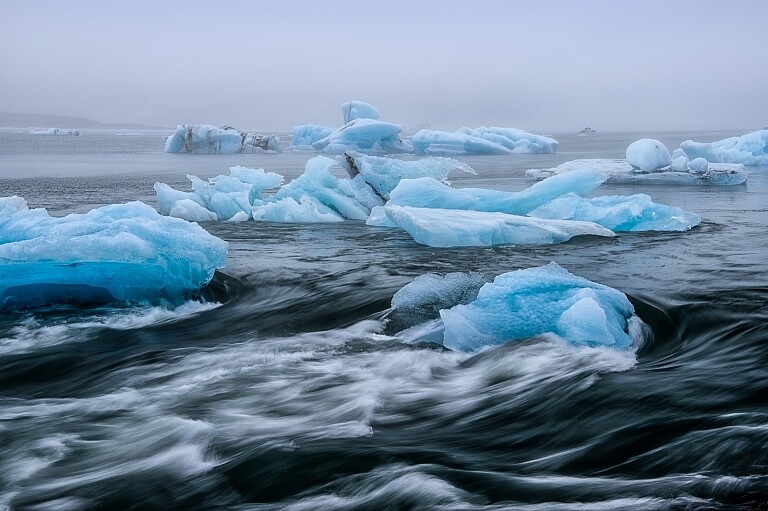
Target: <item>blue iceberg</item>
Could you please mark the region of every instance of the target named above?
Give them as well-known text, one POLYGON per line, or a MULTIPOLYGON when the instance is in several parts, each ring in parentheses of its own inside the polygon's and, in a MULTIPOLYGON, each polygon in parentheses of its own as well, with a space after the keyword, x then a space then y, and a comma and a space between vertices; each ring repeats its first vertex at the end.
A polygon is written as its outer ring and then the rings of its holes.
POLYGON ((644 172, 653 172, 668 167, 672 164, 672 158, 666 146, 660 141, 653 139, 640 139, 630 144, 626 150, 626 155, 627 161, 634 169, 638 169, 644 172))
POLYGON ((589 199, 572 194, 555 199, 530 212, 531 217, 565 220, 577 220, 594 222, 615 232, 666 231, 687 231, 702 222, 699 215, 671 206, 654 203, 649 195, 637 194, 629 196, 606 196, 589 199))
POLYGON ((760 165, 768 165, 768 128, 746 134, 738 137, 732 137, 710 143, 701 143, 690 140, 682 142, 680 148, 690 160, 700 157, 712 163, 735 163, 749 166, 760 165))
POLYGON ((630 322, 637 321, 632 304, 622 292, 574 275, 553 262, 548 265, 505 273, 496 277, 494 281, 483 286, 474 301, 439 311, 444 326, 443 345, 455 351, 473 352, 489 346, 545 335, 554 335, 573 345, 594 347, 601 346, 627 350, 634 345, 630 335, 630 322))
POLYGON ((279 138, 273 135, 266 136, 259 134, 242 132, 230 126, 220 128, 206 124, 196 125, 180 124, 176 129, 166 140, 164 151, 168 153, 219 154, 253 153, 262 152, 282 152, 279 138))
POLYGON ((569 161, 550 169, 530 169, 526 171, 526 176, 541 180, 552 176, 585 169, 590 169, 602 172, 607 178, 607 182, 624 184, 705 185, 730 186, 745 183, 749 175, 742 164, 707 163, 706 168, 698 162, 692 162, 686 157, 675 156, 670 166, 664 169, 648 172, 643 172, 635 168, 623 159, 580 159, 569 161))
POLYGON ((386 205, 373 211, 367 222, 369 225, 396 226, 408 232, 416 242, 433 247, 453 247, 515 245, 537 245, 561 243, 579 235, 614 236, 612 231, 592 222, 541 219, 495 212, 486 212, 463 210, 427 208, 417 208, 406 206, 386 205))
POLYGON ((292 128, 292 148, 295 150, 315 150, 312 146, 316 142, 325 138, 335 131, 335 128, 310 124, 298 126, 292 128))
POLYGON ((372 105, 368 103, 360 101, 351 101, 342 104, 342 108, 344 123, 346 124, 355 119, 369 119, 378 120, 380 116, 378 109, 372 105))
POLYGON ((516 215, 523 215, 559 196, 569 193, 583 195, 600 186, 608 178, 602 172, 590 169, 583 169, 569 173, 555 175, 519 192, 512 192, 475 188, 456 189, 428 177, 416 179, 407 179, 400 181, 396 188, 391 192, 388 204, 424 208, 434 208, 468 210, 506 213, 516 215))
POLYGON ((480 127, 475 129, 463 128, 454 133, 431 130, 422 130, 415 134, 412 140, 415 153, 432 155, 481 154, 554 153, 558 146, 557 140, 549 137, 532 134, 516 128, 480 127))
POLYGON ((196 224, 159 215, 155 209, 141 202, 105 206, 83 214, 71 214, 61 218, 51 217, 45 209, 29 209, 24 199, 15 196, 0 198, 0 308, 23 308, 62 302, 158 302, 164 300, 178 301, 199 290, 210 281, 216 269, 224 267, 226 261, 227 243, 213 236, 196 224))

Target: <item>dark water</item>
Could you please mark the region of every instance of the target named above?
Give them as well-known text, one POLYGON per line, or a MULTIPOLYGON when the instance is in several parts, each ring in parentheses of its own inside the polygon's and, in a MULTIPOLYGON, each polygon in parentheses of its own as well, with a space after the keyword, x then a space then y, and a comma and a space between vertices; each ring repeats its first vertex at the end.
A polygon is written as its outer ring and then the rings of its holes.
MULTIPOLYGON (((249 223, 204 225, 209 231, 229 242, 228 265, 204 293, 204 299, 171 310, 157 307, 60 308, 0 315, 0 509, 513 509, 536 510, 756 509, 768 495, 768 168, 753 168, 747 184, 734 187, 602 186, 598 194, 648 193, 657 201, 699 213, 703 224, 687 233, 622 234, 613 239, 579 238, 555 247, 435 249, 418 245, 404 233, 351 222, 327 225, 249 223), (389 334, 384 321, 393 294, 416 276, 429 272, 478 271, 490 279, 503 272, 545 264, 553 260, 573 273, 626 292, 653 334, 636 353, 570 347, 545 338, 512 343, 475 354, 455 353, 429 345, 407 344, 389 334)), ((67 138, 0 133, 0 196, 17 194, 57 215, 137 198, 153 204, 155 179, 186 190, 185 171, 208 177, 240 164, 296 176, 310 154, 191 157, 163 154, 160 133, 137 137, 95 132, 67 138), (78 176, 63 179, 61 168, 78 176)), ((585 157, 620 157, 629 142, 650 135, 674 147, 683 139, 714 140, 723 134, 642 134, 562 136, 558 155, 466 158, 479 176, 451 176, 455 185, 517 190, 530 185, 523 171, 585 157)))

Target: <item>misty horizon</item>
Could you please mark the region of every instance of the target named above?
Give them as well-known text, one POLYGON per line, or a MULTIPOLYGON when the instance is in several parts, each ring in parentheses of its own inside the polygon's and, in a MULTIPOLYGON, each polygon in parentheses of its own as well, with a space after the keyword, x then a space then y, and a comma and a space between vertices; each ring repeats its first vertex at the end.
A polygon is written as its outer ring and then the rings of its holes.
POLYGON ((10 44, 1 49, 0 111, 80 117, 104 123, 129 123, 172 127, 180 123, 225 125, 285 132, 300 124, 342 125, 341 104, 352 99, 371 103, 381 111, 381 119, 410 127, 426 123, 432 128, 452 131, 463 126, 505 126, 550 133, 577 131, 588 126, 600 131, 758 130, 768 124, 768 96, 764 92, 768 68, 752 63, 763 47, 759 40, 768 15, 757 0, 728 3, 683 1, 672 4, 656 1, 633 4, 603 1, 557 2, 531 6, 520 2, 488 2, 470 6, 460 2, 395 2, 380 7, 340 1, 321 4, 235 2, 213 8, 206 2, 73 2, 6 3, 0 6, 0 26, 10 44))

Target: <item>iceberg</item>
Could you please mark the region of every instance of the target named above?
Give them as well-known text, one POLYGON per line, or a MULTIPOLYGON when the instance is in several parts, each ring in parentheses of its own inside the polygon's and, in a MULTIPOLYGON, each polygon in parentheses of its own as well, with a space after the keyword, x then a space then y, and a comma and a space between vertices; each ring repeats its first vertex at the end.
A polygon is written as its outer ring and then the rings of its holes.
POLYGON ((312 146, 316 142, 329 136, 335 129, 335 128, 309 124, 306 125, 298 126, 292 128, 292 148, 295 150, 315 150, 312 146))
POLYGON ((574 275, 553 262, 544 266, 514 271, 497 276, 492 283, 485 284, 479 291, 476 299, 470 303, 457 305, 440 311, 440 317, 444 325, 443 346, 458 351, 473 352, 489 346, 545 335, 555 335, 572 345, 595 347, 600 346, 622 349, 632 348, 633 342, 629 334, 631 323, 639 321, 635 315, 633 306, 622 292, 574 275))
POLYGON ((615 232, 666 231, 686 231, 699 224, 702 220, 697 214, 688 212, 676 207, 654 203, 649 195, 641 194, 626 196, 607 196, 588 199, 574 194, 570 194, 555 199, 530 212, 529 215, 538 218, 565 220, 576 220, 594 222, 615 232))
POLYGON ((28 134, 35 135, 42 135, 65 136, 79 136, 81 131, 73 129, 49 128, 44 130, 36 130, 30 129, 28 134))
POLYGON ((375 190, 377 194, 385 200, 389 200, 391 192, 404 180, 426 177, 442 181, 446 179, 451 170, 457 169, 475 175, 475 171, 467 164, 454 159, 433 157, 416 160, 404 160, 366 155, 355 151, 348 151, 337 160, 353 179, 359 175, 375 190))
POLYGON ((230 176, 220 175, 205 181, 191 174, 186 177, 192 182, 193 192, 178 191, 163 183, 157 182, 153 185, 157 195, 158 209, 161 214, 172 216, 190 221, 231 220, 236 216, 250 218, 253 206, 263 203, 262 191, 280 186, 284 179, 281 175, 259 169, 252 169, 240 166, 230 167, 230 176))
POLYGON ((342 108, 344 123, 347 124, 351 121, 357 119, 369 119, 378 120, 380 116, 378 109, 372 105, 361 101, 351 101, 342 104, 342 108))
POLYGON ((401 181, 391 193, 389 204, 422 208, 434 208, 496 212, 518 215, 523 215, 561 195, 569 193, 583 195, 600 186, 607 179, 603 173, 592 169, 580 169, 573 172, 555 175, 519 192, 509 192, 476 188, 454 189, 431 178, 407 179, 401 181))
POLYGON ((417 208, 406 206, 386 205, 372 212, 367 225, 396 226, 408 232, 416 242, 433 247, 465 247, 472 246, 483 247, 499 245, 537 245, 561 243, 579 235, 591 235, 613 237, 613 232, 595 223, 581 221, 541 219, 495 212, 487 212, 447 209, 417 208))
POLYGON ((746 134, 738 137, 732 137, 710 143, 701 143, 688 140, 681 143, 680 148, 690 160, 701 157, 712 163, 734 163, 748 166, 763 165, 768 165, 768 128, 746 134))
POLYGON ((348 150, 353 150, 366 153, 387 154, 408 153, 413 152, 413 146, 408 142, 402 140, 400 135, 402 130, 399 125, 371 119, 360 118, 352 120, 340 128, 335 130, 327 136, 313 143, 312 146, 315 150, 324 152, 328 154, 339 155, 348 150))
POLYGON ((279 137, 272 135, 267 136, 259 134, 242 132, 230 126, 220 128, 205 124, 197 125, 179 124, 173 134, 166 139, 164 150, 166 153, 225 154, 271 152, 281 152, 279 137))
POLYGON ((633 168, 625 159, 580 159, 569 161, 550 169, 530 169, 526 171, 526 176, 540 180, 555 175, 586 169, 591 169, 599 171, 605 174, 609 183, 624 183, 703 185, 729 186, 742 184, 747 180, 748 174, 743 165, 737 164, 708 163, 706 172, 699 172, 689 167, 689 160, 684 156, 681 160, 678 155, 672 162, 668 170, 649 172, 640 172, 633 168))
POLYGON ((552 138, 533 134, 515 128, 481 127, 473 129, 464 127, 454 133, 431 130, 422 130, 415 134, 412 141, 415 152, 419 154, 437 155, 444 154, 504 154, 527 153, 554 153, 558 146, 558 141, 552 138))
POLYGON ((227 253, 227 243, 213 236, 196 224, 162 216, 152 207, 138 201, 101 207, 84 214, 71 214, 61 218, 51 217, 45 209, 29 209, 23 197, 0 197, 0 309, 26 308, 58 303, 160 302, 164 300, 179 301, 198 291, 210 281, 216 269, 224 267, 227 253))
POLYGON ((657 140, 653 139, 640 139, 630 144, 626 150, 626 155, 627 161, 634 169, 638 169, 644 172, 653 172, 672 165, 672 159, 668 150, 664 144, 657 140))

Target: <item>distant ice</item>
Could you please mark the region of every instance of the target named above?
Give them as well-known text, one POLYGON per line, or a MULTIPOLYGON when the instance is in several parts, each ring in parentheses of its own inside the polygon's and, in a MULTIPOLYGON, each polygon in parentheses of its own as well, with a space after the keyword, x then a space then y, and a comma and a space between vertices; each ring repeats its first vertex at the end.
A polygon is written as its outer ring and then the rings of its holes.
POLYGON ((84 214, 71 214, 60 218, 52 217, 43 209, 28 209, 26 201, 19 197, 0 198, 0 294, 0 308, 32 307, 51 303, 72 302, 156 302, 164 300, 178 301, 209 283, 215 271, 226 263, 227 243, 211 235, 196 224, 159 215, 155 209, 138 201, 101 207, 84 214))
POLYGON ((732 137, 710 143, 701 143, 690 140, 684 141, 680 148, 690 160, 701 157, 712 163, 734 163, 748 166, 759 165, 768 165, 768 128, 746 134, 738 137, 732 137))
POLYGON ((415 134, 412 140, 415 152, 419 154, 438 155, 477 154, 549 153, 555 153, 559 143, 553 138, 532 134, 515 128, 480 127, 475 129, 463 128, 454 133, 430 130, 422 130, 415 134))
POLYGON ((672 162, 668 169, 651 172, 641 172, 633 168, 626 160, 618 159, 579 159, 570 161, 553 168, 545 169, 530 169, 526 171, 526 176, 541 180, 551 176, 571 172, 576 170, 591 169, 604 173, 609 183, 679 184, 694 185, 721 185, 725 186, 742 184, 748 179, 748 173, 742 164, 724 164, 708 163, 706 171, 702 173, 690 168, 688 158, 678 156, 672 162))
POLYGON ((297 126, 292 129, 292 148, 295 150, 314 150, 312 144, 329 136, 336 129, 334 128, 310 124, 297 126))
POLYGON ((262 152, 281 152, 279 137, 272 135, 267 136, 259 134, 242 132, 232 127, 228 126, 221 128, 206 124, 196 125, 180 124, 176 129, 166 140, 164 151, 168 153, 219 154, 253 153, 262 152))
POLYGON ((377 108, 370 104, 360 101, 350 101, 342 104, 342 108, 344 123, 347 124, 351 121, 357 119, 370 119, 377 120, 380 118, 380 114, 377 108))
POLYGON ((668 167, 672 164, 672 159, 668 150, 664 144, 657 140, 653 139, 640 139, 630 144, 626 150, 626 155, 627 161, 633 168, 638 169, 644 172, 653 172, 668 167))
POLYGON ((394 225, 406 231, 419 243, 434 247, 452 247, 514 245, 539 245, 560 243, 579 235, 614 236, 613 232, 592 222, 541 219, 495 212, 488 212, 448 209, 416 208, 407 206, 387 205, 373 213, 368 223, 374 226, 376 217, 387 222, 377 225, 394 225))
POLYGON ((44 130, 38 130, 30 129, 28 134, 35 135, 42 135, 65 136, 80 136, 80 131, 76 129, 49 128, 44 130))

